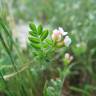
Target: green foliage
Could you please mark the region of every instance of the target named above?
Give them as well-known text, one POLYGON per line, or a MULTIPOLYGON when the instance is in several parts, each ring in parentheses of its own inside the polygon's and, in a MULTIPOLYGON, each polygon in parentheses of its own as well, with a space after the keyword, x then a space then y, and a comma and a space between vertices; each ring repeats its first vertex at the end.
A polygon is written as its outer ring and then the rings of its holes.
POLYGON ((43 30, 42 25, 39 25, 38 28, 38 34, 41 35, 43 30))
POLYGON ((62 84, 62 81, 60 79, 56 79, 56 80, 51 79, 51 81, 50 82, 46 82, 44 92, 44 96, 60 96, 61 92, 60 94, 61 91, 59 91, 63 88, 61 88, 62 84), (48 84, 47 85, 47 83, 48 83, 48 84))
POLYGON ((31 23, 30 26, 31 31, 29 32, 30 36, 29 34, 29 40, 31 44, 32 47, 38 49, 42 49, 45 45, 47 43, 42 42, 47 38, 48 34, 48 30, 44 30, 43 32, 43 29, 41 25, 38 26, 38 28, 36 28, 35 24, 31 23))
POLYGON ((1 94, 2 93, 7 95, 5 96, 61 96, 62 92, 60 91, 68 90, 65 92, 69 93, 69 96, 74 96, 79 94, 82 96, 88 96, 95 95, 96 87, 96 64, 95 66, 96 60, 96 24, 96 0, 40 0, 10 0, 10 2, 7 0, 0 0, 0 96, 1 94), (19 22, 24 21, 25 24, 29 23, 29 21, 33 21, 36 23, 30 23, 29 25, 30 29, 28 38, 29 42, 27 49, 25 50, 20 49, 19 43, 17 39, 15 42, 12 32, 14 29, 14 27, 9 28, 9 24, 12 23, 12 25, 14 25, 10 19, 10 18, 15 20, 17 26, 19 22), (64 27, 64 30, 70 33, 71 35, 72 40, 72 44, 69 48, 65 48, 64 46, 59 47, 51 40, 50 35, 53 29, 60 26, 64 27), (65 53, 69 53, 73 56, 73 60, 69 62, 65 60, 65 53), (51 29, 47 31, 46 27, 51 29), (38 25, 39 21, 42 24, 38 25), (66 89, 61 89, 64 87, 66 89), (10 22, 6 22, 6 20, 8 21, 10 22), (58 71, 59 68, 59 73, 58 71))
POLYGON ((42 42, 45 38, 46 40, 46 38, 48 35, 48 30, 45 30, 41 35, 40 37, 42 42))

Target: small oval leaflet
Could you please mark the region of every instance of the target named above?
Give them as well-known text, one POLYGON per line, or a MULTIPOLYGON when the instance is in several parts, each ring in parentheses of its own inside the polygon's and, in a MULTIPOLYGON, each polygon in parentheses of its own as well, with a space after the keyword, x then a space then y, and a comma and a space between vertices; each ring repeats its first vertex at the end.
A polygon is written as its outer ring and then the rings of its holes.
POLYGON ((43 30, 42 25, 39 25, 38 28, 38 34, 40 35, 41 34, 43 30))
POLYGON ((31 43, 31 46, 37 49, 40 49, 41 48, 40 44, 31 43))
POLYGON ((37 32, 35 24, 31 23, 30 22, 29 26, 33 32, 37 32))
POLYGON ((43 42, 44 38, 45 40, 48 35, 48 30, 45 30, 41 35, 41 42, 42 40, 43 42))
POLYGON ((30 39, 29 40, 34 43, 40 43, 40 40, 37 38, 32 36, 28 38, 30 39))
POLYGON ((36 33, 37 32, 29 31, 29 34, 36 37, 37 36, 36 33))

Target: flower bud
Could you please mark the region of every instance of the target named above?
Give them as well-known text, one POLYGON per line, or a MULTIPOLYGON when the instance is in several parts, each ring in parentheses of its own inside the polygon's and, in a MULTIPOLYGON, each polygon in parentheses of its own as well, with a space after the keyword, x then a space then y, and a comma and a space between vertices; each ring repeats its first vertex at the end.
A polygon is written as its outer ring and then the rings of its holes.
POLYGON ((71 45, 71 40, 69 36, 67 36, 64 38, 64 42, 65 46, 69 47, 70 43, 71 45))
POLYGON ((68 59, 66 60, 70 59, 70 54, 68 53, 65 54, 65 59, 68 59))
POLYGON ((65 64, 69 64, 73 59, 73 55, 72 57, 69 53, 65 53, 64 62, 65 64))
POLYGON ((53 29, 52 40, 55 41, 60 41, 61 39, 61 34, 56 28, 54 31, 53 29))

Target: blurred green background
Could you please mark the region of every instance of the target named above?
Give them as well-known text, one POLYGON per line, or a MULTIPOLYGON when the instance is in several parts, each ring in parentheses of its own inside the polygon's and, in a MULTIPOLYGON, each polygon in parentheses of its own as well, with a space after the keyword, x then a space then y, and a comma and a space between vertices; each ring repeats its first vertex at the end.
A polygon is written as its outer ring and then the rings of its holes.
MULTIPOLYGON (((69 32, 72 36, 71 35, 72 40, 72 44, 68 51, 74 58, 74 59, 71 63, 76 65, 72 68, 71 73, 72 74, 67 76, 69 77, 65 80, 65 84, 67 81, 69 82, 67 85, 68 89, 66 88, 66 84, 62 90, 67 90, 67 92, 69 94, 73 96, 95 96, 96 94, 96 0, 0 0, 0 96, 59 96, 57 95, 49 95, 52 93, 45 88, 50 94, 44 95, 42 90, 44 89, 44 85, 46 80, 49 80, 49 78, 53 78, 58 77, 57 66, 60 66, 59 63, 62 65, 62 59, 64 58, 63 49, 59 51, 57 55, 62 57, 57 57, 59 58, 55 60, 56 65, 54 66, 57 68, 56 71, 53 65, 51 69, 46 70, 41 68, 41 65, 37 65, 41 62, 35 60, 35 64, 34 61, 34 56, 31 51, 32 51, 30 47, 27 42, 28 33, 29 27, 28 29, 28 25, 31 21, 33 22, 37 25, 41 24, 46 28, 50 29, 50 35, 52 32, 52 30, 60 26, 64 28, 65 31, 69 32), (60 53, 61 51, 62 55, 60 53)), ((53 85, 49 83, 48 85, 53 85)), ((59 89, 57 89, 58 93, 59 89)), ((44 65, 43 63, 42 66, 44 65)))

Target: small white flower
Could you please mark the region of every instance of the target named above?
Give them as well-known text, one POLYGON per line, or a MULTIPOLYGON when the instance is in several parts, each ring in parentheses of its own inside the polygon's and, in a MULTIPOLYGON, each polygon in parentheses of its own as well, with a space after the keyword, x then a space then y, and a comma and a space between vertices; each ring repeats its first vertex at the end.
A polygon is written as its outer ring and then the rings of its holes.
POLYGON ((70 54, 69 53, 65 53, 65 59, 69 60, 70 58, 70 54))
POLYGON ((64 36, 68 34, 68 32, 65 32, 62 27, 57 28, 60 29, 58 31, 64 36))
POLYGON ((52 39, 52 40, 56 41, 60 41, 62 36, 66 36, 68 33, 69 32, 65 32, 62 27, 58 27, 60 28, 53 30, 52 39))
POLYGON ((70 61, 71 61, 75 58, 73 56, 70 56, 70 61))
POLYGON ((61 34, 56 28, 54 31, 53 29, 52 40, 56 41, 60 41, 61 39, 61 34))
POLYGON ((70 43, 71 45, 71 40, 69 36, 67 36, 64 38, 64 42, 65 46, 69 47, 70 43))
POLYGON ((69 63, 74 59, 73 56, 72 57, 69 53, 65 53, 65 61, 66 59, 69 63))

